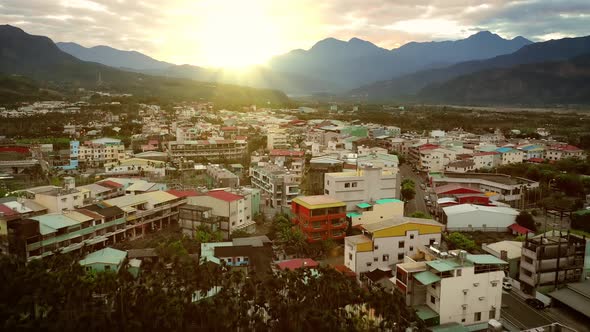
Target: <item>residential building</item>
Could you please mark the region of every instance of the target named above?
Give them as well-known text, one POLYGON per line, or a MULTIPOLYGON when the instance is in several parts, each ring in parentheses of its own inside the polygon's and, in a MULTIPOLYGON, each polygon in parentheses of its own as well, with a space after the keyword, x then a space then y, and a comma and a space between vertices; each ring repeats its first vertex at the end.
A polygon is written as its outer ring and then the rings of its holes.
MULTIPOLYGON (((118 139, 106 138, 94 139, 96 140, 87 141, 77 147, 77 158, 79 163, 82 163, 90 167, 103 167, 105 163, 110 163, 125 159, 126 157, 124 144, 118 139)), ((76 150, 71 150, 71 156, 73 160, 76 156, 76 150)), ((71 148, 75 148, 77 145, 71 145, 71 148)))
POLYGON ((327 173, 342 172, 343 168, 343 161, 327 156, 323 156, 321 157, 316 157, 311 159, 309 165, 307 172, 307 185, 305 189, 308 195, 320 195, 324 193, 324 189, 325 175, 327 173))
POLYGON ((587 272, 584 274, 587 240, 584 238, 573 234, 551 231, 531 238, 526 238, 522 248, 522 252, 520 264, 520 281, 522 290, 533 295, 535 290, 543 292, 556 289, 567 283, 577 282, 590 276, 587 272))
POLYGON ((433 326, 454 323, 459 323, 471 330, 486 330, 489 319, 499 319, 502 305, 502 284, 506 262, 488 254, 480 255, 471 255, 464 251, 442 252, 434 247, 425 248, 414 258, 408 257, 404 263, 396 265, 395 286, 406 299, 406 304, 413 307, 416 311, 418 317, 428 326, 433 326))
POLYGON ((156 183, 143 180, 139 179, 133 179, 133 182, 129 184, 125 191, 127 195, 137 195, 146 193, 151 192, 159 191, 163 191, 167 189, 167 185, 164 183, 156 183))
POLYGON ((250 173, 252 186, 261 190, 261 194, 265 205, 274 208, 285 207, 290 206, 293 198, 297 197, 300 193, 300 181, 301 177, 277 165, 271 164, 267 164, 263 166, 254 166, 250 167, 250 173))
POLYGON ((397 156, 392 154, 382 153, 371 153, 363 155, 359 154, 357 158, 357 167, 362 168, 368 166, 380 168, 384 171, 388 171, 397 173, 399 169, 399 160, 397 156))
POLYGON ((501 159, 501 155, 494 151, 488 152, 475 152, 472 159, 474 163, 474 169, 478 170, 483 169, 489 169, 500 165, 501 159))
POLYGON ((112 248, 105 248, 89 254, 83 259, 79 261, 79 264, 82 265, 87 272, 105 272, 109 271, 113 272, 118 273, 123 265, 127 257, 127 252, 119 250, 112 248))
POLYGON ((153 160, 138 158, 130 158, 128 159, 120 160, 116 162, 104 163, 105 173, 110 176, 115 175, 149 175, 159 177, 165 176, 166 164, 164 161, 153 160))
POLYGON ((207 166, 207 175, 211 178, 213 187, 235 188, 239 186, 239 177, 222 166, 217 164, 211 164, 207 166))
POLYGON ((289 136, 283 131, 272 131, 274 132, 269 132, 267 135, 267 148, 269 151, 275 149, 288 149, 292 146, 289 143, 289 136))
POLYGON ((252 195, 241 196, 225 190, 214 190, 204 193, 199 193, 193 196, 187 197, 187 206, 183 207, 184 212, 181 225, 186 233, 194 234, 194 229, 200 225, 205 224, 213 230, 218 230, 222 232, 224 239, 230 238, 231 233, 238 230, 252 231, 255 225, 252 214, 252 195))
POLYGON ((82 192, 88 192, 90 195, 85 195, 85 199, 83 203, 88 204, 116 197, 125 195, 125 191, 123 189, 123 185, 109 180, 103 181, 87 185, 75 187, 82 192))
POLYGON ((451 162, 450 162, 446 165, 445 170, 449 172, 464 173, 470 172, 475 170, 475 162, 472 160, 469 159, 465 160, 459 160, 451 162))
POLYGON ((325 173, 324 194, 328 195, 346 203, 347 211, 353 211, 358 203, 376 201, 385 198, 400 198, 399 191, 398 173, 394 171, 384 171, 380 168, 365 166, 351 172, 325 173))
POLYGON ((66 210, 72 210, 83 206, 85 199, 89 198, 89 193, 75 188, 75 179, 71 177, 65 177, 63 180, 65 184, 61 187, 49 186, 32 188, 25 190, 30 196, 32 193, 32 199, 37 203, 47 208, 49 213, 57 213, 66 210))
POLYGON ((531 144, 524 144, 526 145, 521 145, 517 147, 517 149, 523 151, 524 155, 524 160, 531 160, 544 159, 545 155, 545 147, 541 145, 531 144))
POLYGON ((360 274, 379 268, 390 268, 403 261, 405 256, 412 256, 417 253, 419 246, 428 246, 441 241, 441 235, 444 225, 430 219, 414 218, 396 216, 389 219, 366 225, 362 225, 363 234, 345 237, 345 266, 360 276, 360 274))
POLYGON ((326 195, 317 195, 315 196, 300 196, 293 199, 291 212, 293 216, 293 222, 305 235, 308 242, 314 242, 332 239, 340 239, 344 238, 347 226, 346 219, 346 204, 343 202, 326 195))
POLYGON ((222 264, 233 269, 242 270, 247 274, 255 271, 258 278, 266 277, 272 272, 271 267, 273 256, 272 242, 265 236, 253 236, 255 237, 239 238, 234 239, 230 242, 201 243, 201 254, 200 256, 201 264, 208 262, 216 264, 222 264))
POLYGON ((351 227, 357 227, 377 223, 395 216, 403 216, 404 212, 404 202, 398 199, 381 199, 371 203, 365 202, 357 204, 357 211, 347 212, 347 219, 351 227))
POLYGON ((443 212, 442 221, 445 225, 446 230, 450 232, 454 231, 471 232, 477 231, 492 232, 501 232, 508 231, 509 227, 515 223, 516 218, 519 214, 518 210, 507 207, 485 206, 470 204, 461 204, 442 208, 443 212))
POLYGON ((500 154, 500 158, 501 165, 505 165, 518 163, 522 163, 524 160, 525 155, 524 152, 510 147, 501 147, 503 148, 499 148, 495 151, 500 154))
POLYGON ((585 159, 586 157, 584 150, 572 145, 564 144, 557 144, 548 147, 546 153, 546 159, 551 160, 559 160, 567 158, 572 158, 585 159))
POLYGON ((241 159, 247 151, 247 142, 244 140, 213 139, 209 140, 200 140, 179 142, 177 141, 172 141, 168 142, 168 151, 170 158, 177 160, 186 159, 198 161, 220 162, 227 160, 237 160, 241 159))
POLYGON ((522 252, 523 242, 519 241, 512 241, 506 240, 488 244, 482 244, 482 249, 486 252, 508 263, 508 268, 507 275, 515 280, 519 279, 520 268, 520 264, 522 252))

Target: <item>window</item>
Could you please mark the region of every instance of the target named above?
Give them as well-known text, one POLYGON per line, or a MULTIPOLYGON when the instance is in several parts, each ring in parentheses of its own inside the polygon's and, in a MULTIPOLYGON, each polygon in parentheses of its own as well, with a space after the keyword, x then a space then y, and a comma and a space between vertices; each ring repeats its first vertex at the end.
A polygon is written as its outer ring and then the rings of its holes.
POLYGON ((227 260, 230 264, 232 262, 232 258, 227 258, 227 260))
POLYGON ((460 277, 462 274, 462 269, 457 269, 456 272, 456 277, 460 277))
POLYGON ((382 259, 384 262, 389 261, 389 254, 384 254, 382 257, 382 259))
POLYGON ((481 312, 476 312, 474 315, 474 321, 476 322, 481 320, 481 312))
POLYGON ((432 289, 436 289, 436 283, 432 283, 434 284, 431 284, 432 289))
POLYGON ((398 260, 403 260, 404 256, 404 253, 399 253, 398 256, 398 260))
POLYGON ((350 183, 346 182, 348 183, 345 183, 344 187, 346 188, 350 188, 350 183))
POLYGON ((349 253, 349 260, 352 260, 353 258, 353 257, 352 253, 349 253))
POLYGON ((414 234, 410 234, 410 239, 414 239, 414 234))
POLYGON ((431 295, 430 298, 431 303, 434 304, 436 303, 436 298, 435 297, 431 295))
POLYGON ((409 248, 409 251, 413 251, 414 249, 413 245, 412 247, 411 245, 409 248))
POLYGON ((374 262, 378 262, 378 257, 374 257, 373 260, 374 262))
POLYGON ((436 241, 436 239, 432 238, 429 240, 429 245, 433 245, 436 241))
POLYGON ((352 182, 352 184, 351 184, 353 188, 356 188, 358 184, 357 182, 352 182))
POLYGON ((242 260, 239 258, 240 257, 236 258, 236 262, 240 262, 242 260))
POLYGON ((325 189, 325 194, 328 195, 329 195, 329 190, 327 189, 325 189))
POLYGON ((489 318, 487 319, 494 319, 495 317, 495 313, 496 313, 495 309, 491 309, 489 312, 489 318))
POLYGON ((109 265, 105 265, 104 268, 105 271, 110 271, 111 267, 109 265))
POLYGON ((376 244, 374 247, 375 250, 378 250, 379 248, 378 244, 377 246, 376 244))
POLYGON ((372 262, 367 262, 366 264, 369 268, 372 264, 372 262))
POLYGON ((404 241, 400 241, 398 244, 398 248, 404 248, 405 244, 405 242, 404 241))
POLYGON ((462 318, 461 321, 463 323, 467 320, 464 318, 462 318))

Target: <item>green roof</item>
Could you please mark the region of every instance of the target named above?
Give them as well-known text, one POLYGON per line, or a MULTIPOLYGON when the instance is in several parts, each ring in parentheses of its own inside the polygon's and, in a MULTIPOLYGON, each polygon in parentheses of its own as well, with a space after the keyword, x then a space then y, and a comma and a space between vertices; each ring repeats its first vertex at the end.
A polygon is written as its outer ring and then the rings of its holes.
POLYGON ((590 209, 581 209, 583 210, 579 210, 575 212, 573 213, 580 216, 590 215, 590 209))
POLYGON ((360 216, 362 216, 362 214, 357 212, 349 212, 348 214, 347 212, 347 217, 351 217, 352 218, 360 216))
POLYGON ((92 253, 88 255, 83 259, 79 261, 80 265, 88 265, 97 263, 101 263, 117 265, 121 263, 125 258, 127 256, 127 252, 107 247, 98 251, 92 253))
POLYGON ((361 208, 365 209, 363 208, 368 208, 372 207, 372 205, 368 203, 363 202, 363 203, 356 204, 357 207, 361 208))
POLYGON ((414 274, 414 278, 424 285, 429 285, 436 282, 440 281, 441 279, 440 277, 429 271, 425 271, 414 274))
POLYGON ((489 254, 474 255, 470 255, 468 254, 466 259, 476 264, 501 265, 506 264, 508 264, 508 263, 496 257, 489 254))
POLYGON ((444 272, 451 271, 460 266, 460 265, 456 263, 449 260, 435 260, 433 261, 429 261, 425 263, 439 272, 444 272))
POLYGON ((416 308, 416 313, 419 318, 424 321, 440 316, 435 311, 426 305, 419 305, 414 307, 415 310, 416 308))
POLYGON ((386 199, 380 199, 375 202, 377 204, 383 204, 390 203, 394 202, 401 203, 402 201, 398 199, 388 198, 384 198, 386 199))

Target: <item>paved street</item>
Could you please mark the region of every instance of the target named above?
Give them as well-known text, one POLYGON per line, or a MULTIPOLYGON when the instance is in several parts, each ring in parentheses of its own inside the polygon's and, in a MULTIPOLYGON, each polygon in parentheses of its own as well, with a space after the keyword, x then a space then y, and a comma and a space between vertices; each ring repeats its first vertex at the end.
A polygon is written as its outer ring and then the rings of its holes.
POLYGON ((409 178, 413 180, 415 184, 416 195, 415 198, 406 205, 405 210, 406 215, 409 215, 416 211, 428 212, 424 199, 425 192, 420 188, 420 184, 424 182, 418 174, 414 173, 409 165, 405 164, 405 165, 400 166, 400 172, 401 176, 400 183, 405 179, 409 178))
POLYGON ((517 329, 532 328, 550 324, 556 321, 556 320, 552 318, 543 310, 538 310, 533 308, 524 302, 524 300, 511 292, 503 292, 502 302, 501 317, 502 319, 517 329))

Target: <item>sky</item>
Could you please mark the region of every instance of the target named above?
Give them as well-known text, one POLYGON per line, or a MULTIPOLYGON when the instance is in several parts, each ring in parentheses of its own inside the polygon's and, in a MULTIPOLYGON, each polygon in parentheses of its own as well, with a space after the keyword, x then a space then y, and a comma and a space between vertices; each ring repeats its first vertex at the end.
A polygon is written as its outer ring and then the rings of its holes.
POLYGON ((235 67, 263 63, 273 56, 299 48, 308 49, 319 40, 330 37, 346 40, 355 37, 370 41, 387 49, 395 48, 411 41, 422 41, 460 39, 482 30, 489 30, 505 38, 512 38, 520 35, 535 41, 590 35, 590 0, 532 0, 510 1, 501 0, 485 1, 451 0, 183 0, 0 0, 0 23, 15 25, 32 34, 45 35, 56 41, 75 42, 87 47, 105 45, 124 50, 136 50, 160 60, 181 64, 235 67))

